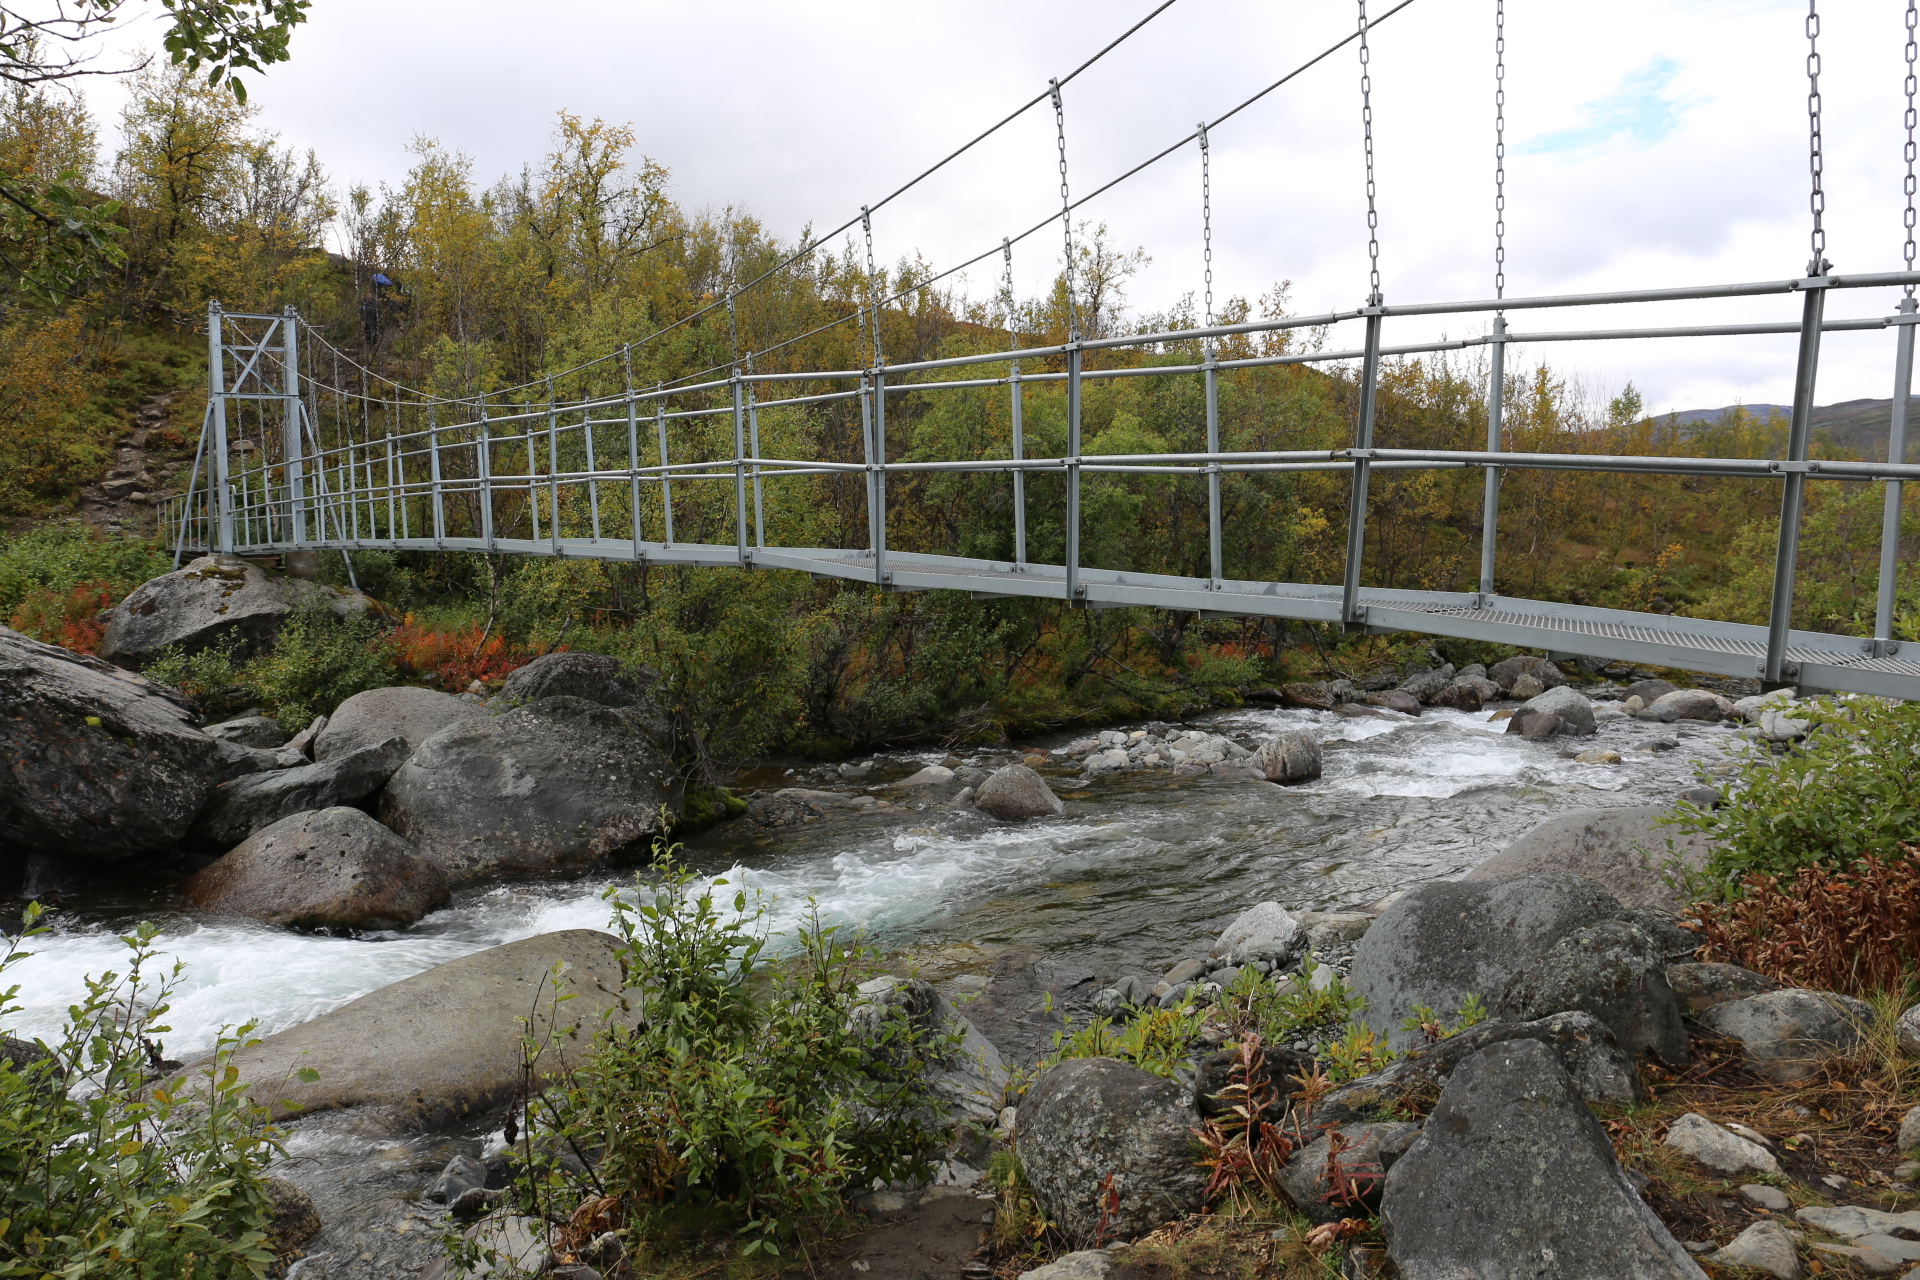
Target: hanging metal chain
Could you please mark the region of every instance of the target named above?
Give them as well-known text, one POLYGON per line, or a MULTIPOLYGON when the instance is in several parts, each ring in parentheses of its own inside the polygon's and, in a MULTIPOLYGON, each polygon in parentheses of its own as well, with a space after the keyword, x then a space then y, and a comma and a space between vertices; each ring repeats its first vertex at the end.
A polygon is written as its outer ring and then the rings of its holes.
POLYGON ((1003 236, 1004 282, 1004 291, 1006 314, 1006 321, 1010 343, 1009 350, 1017 350, 1019 345, 1016 327, 1014 281, 1010 239, 1003 236))
POLYGON ((1064 110, 1059 80, 1050 80, 1052 104, 1055 110, 1061 199, 1066 291, 1068 310, 1068 341, 1078 341, 1080 337, 1074 274, 1074 252, 1071 223, 1071 201, 1069 191, 1067 158, 1064 131, 1064 110))
POLYGON ((883 363, 883 357, 880 334, 879 309, 875 296, 877 292, 875 284, 876 273, 869 206, 861 207, 861 220, 865 242, 867 289, 869 298, 870 336, 872 358, 870 367, 877 368, 883 363))
POLYGON ((1210 150, 1207 124, 1203 121, 1197 127, 1201 164, 1203 229, 1204 301, 1204 327, 1213 327, 1213 266, 1210 189, 1210 150))
POLYGON ((1494 229, 1495 235, 1495 290, 1497 299, 1504 298, 1506 252, 1504 246, 1506 198, 1504 192, 1505 170, 1504 117, 1505 99, 1504 83, 1505 73, 1504 0, 1496 0, 1495 73, 1496 88, 1494 98, 1496 117, 1494 229))
POLYGON ((1809 48, 1806 64, 1809 87, 1807 106, 1809 122, 1810 211, 1812 216, 1811 237, 1812 253, 1808 270, 1810 276, 1823 275, 1828 265, 1825 258, 1826 238, 1823 223, 1825 200, 1823 185, 1822 105, 1819 84, 1821 61, 1817 43, 1820 32, 1820 21, 1817 9, 1818 0, 1810 0, 1805 27, 1809 48))
POLYGON ((1365 0, 1358 0, 1359 59, 1361 71, 1362 114, 1366 179, 1367 221, 1369 236, 1370 282, 1369 306, 1380 306, 1383 299, 1378 261, 1379 252, 1372 108, 1371 102, 1370 51, 1367 37, 1368 25, 1365 0))
MULTIPOLYGON (((1916 250, 1916 126, 1920 124, 1920 116, 1916 112, 1916 92, 1920 87, 1916 79, 1916 58, 1920 53, 1920 46, 1915 39, 1920 23, 1920 5, 1914 0, 1908 0, 1905 16, 1906 39, 1905 56, 1907 71, 1904 83, 1906 106, 1903 122, 1906 134, 1904 153, 1906 169, 1904 180, 1905 209, 1903 214, 1905 234, 1903 250, 1905 269, 1911 273, 1914 269, 1916 250)), ((1915 286, 1909 283, 1905 294, 1911 299, 1915 294, 1915 286)))

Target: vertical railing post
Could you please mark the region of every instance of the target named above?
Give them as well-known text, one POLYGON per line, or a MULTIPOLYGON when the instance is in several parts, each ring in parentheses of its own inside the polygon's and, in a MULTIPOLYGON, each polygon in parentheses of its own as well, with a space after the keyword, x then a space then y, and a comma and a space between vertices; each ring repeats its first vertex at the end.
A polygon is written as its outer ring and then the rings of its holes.
MULTIPOLYGON (((1495 578, 1501 468, 1490 465, 1485 471, 1484 484, 1480 582, 1477 607, 1490 608, 1496 593, 1495 578)), ((1496 316, 1489 342, 1491 349, 1488 394, 1487 448, 1489 452, 1503 452, 1504 369, 1507 323, 1504 316, 1496 316)))
POLYGON ((443 479, 437 424, 437 404, 430 403, 428 407, 430 477, 433 527, 436 547, 443 548, 446 534, 443 479))
POLYGON ((1081 429, 1082 352, 1076 335, 1068 345, 1068 434, 1065 575, 1065 599, 1070 606, 1084 594, 1080 582, 1080 536, 1081 476, 1080 465, 1081 429))
POLYGON ((642 560, 643 532, 638 470, 637 403, 632 385, 629 353, 624 351, 626 394, 625 403, 628 429, 629 463, 630 531, 633 547, 633 556, 636 563, 642 560))
POLYGON ((1341 614, 1343 625, 1351 631, 1364 627, 1364 611, 1358 603, 1366 530, 1366 520, 1381 339, 1382 311, 1377 295, 1363 311, 1367 323, 1355 445, 1349 454, 1353 459, 1348 534, 1344 572, 1341 614))
POLYGON ((892 577, 886 568, 888 512, 887 507, 886 384, 884 366, 877 366, 873 381, 874 473, 875 582, 884 587, 892 577))
POLYGON ((557 414, 551 378, 549 375, 547 387, 548 393, 547 434, 549 458, 549 506, 548 515, 550 552, 557 557, 562 555, 558 477, 559 471, 557 452, 557 414))
POLYGON ((531 524, 531 541, 540 541, 540 519, 537 483, 537 463, 534 444, 534 428, 530 416, 526 422, 525 433, 526 467, 525 486, 528 498, 531 524))
POLYGON ((487 417, 486 396, 483 391, 478 398, 477 474, 480 487, 480 531, 489 553, 495 551, 493 486, 492 482, 490 430, 487 417))
POLYGON ((863 456, 869 542, 868 556, 876 556, 879 540, 876 524, 877 503, 876 499, 872 418, 873 382, 870 374, 862 374, 859 401, 861 419, 861 437, 863 456))
MULTIPOLYGON (((1016 571, 1025 572, 1027 565, 1027 524, 1025 470, 1016 467, 1013 472, 1014 532, 1014 561, 1016 571)), ((1024 460, 1023 392, 1019 361, 1011 364, 1010 383, 1010 398, 1012 458, 1016 461, 1024 460)))
MULTIPOLYGON (((663 546, 671 547, 674 542, 673 504, 671 493, 670 472, 665 469, 669 466, 669 452, 666 419, 666 397, 662 394, 656 398, 656 419, 659 459, 661 468, 661 488, 663 511, 664 541, 663 546)), ((656 394, 661 390, 656 383, 656 394)))
POLYGON ((756 384, 750 382, 746 386, 748 438, 750 455, 754 460, 752 467, 752 479, 755 547, 765 549, 765 527, 763 481, 763 473, 759 461, 761 454, 756 384))
MULTIPOLYGON (((1896 478, 1887 480, 1879 570, 1875 632, 1872 650, 1874 657, 1893 656, 1901 646, 1893 635, 1900 539, 1903 516, 1903 482, 1896 478)), ((1909 296, 1900 301, 1894 382, 1887 461, 1893 464, 1905 463, 1907 423, 1911 396, 1916 322, 1920 323, 1915 297, 1909 296)))
POLYGON ((592 408, 584 408, 582 412, 584 440, 587 461, 591 532, 593 541, 597 544, 601 537, 601 520, 597 484, 597 455, 593 434, 592 408))
POLYGON ((747 551, 744 384, 736 367, 730 378, 734 442, 733 460, 736 506, 736 553, 739 563, 743 565, 750 563, 747 551))
MULTIPOLYGON (((1825 276, 1810 276, 1803 284, 1806 293, 1799 343, 1787 460, 1784 470, 1782 504, 1766 653, 1761 672, 1763 684, 1777 686, 1797 678, 1799 670, 1784 660, 1791 623, 1806 478, 1805 464, 1810 452, 1811 422, 1827 282, 1825 276)), ((1827 270, 1826 264, 1816 259, 1812 266, 1815 271, 1827 270)))
POLYGON ((301 426, 301 389, 298 371, 298 353, 297 334, 299 320, 296 308, 290 304, 285 308, 283 320, 283 389, 284 393, 283 456, 286 485, 289 541, 296 546, 306 541, 304 453, 301 426))
POLYGON ((1220 440, 1218 405, 1218 369, 1214 345, 1209 341, 1205 349, 1204 375, 1207 449, 1210 456, 1207 468, 1209 524, 1209 555, 1210 577, 1208 589, 1217 591, 1223 588, 1223 550, 1221 492, 1221 472, 1219 464, 1220 440))
POLYGON ((209 358, 209 422, 213 429, 213 464, 209 469, 216 497, 217 541, 214 549, 223 554, 231 554, 234 547, 234 526, 228 452, 222 312, 217 299, 208 302, 209 358))

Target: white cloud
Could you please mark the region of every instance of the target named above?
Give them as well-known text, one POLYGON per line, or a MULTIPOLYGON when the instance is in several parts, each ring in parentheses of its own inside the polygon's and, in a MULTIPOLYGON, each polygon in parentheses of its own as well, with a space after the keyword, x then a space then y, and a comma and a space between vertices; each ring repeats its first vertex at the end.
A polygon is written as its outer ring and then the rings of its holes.
MULTIPOLYGON (((266 125, 319 155, 342 180, 398 183, 416 133, 472 154, 485 177, 539 160, 556 110, 634 122, 644 151, 673 170, 675 195, 691 205, 744 205, 783 235, 839 223, 1074 65, 1151 7, 1148 0, 838 2, 591 0, 551 11, 494 0, 321 0, 295 39, 293 62, 251 82, 266 125)), ((1791 277, 1807 260, 1804 7, 1784 0, 1618 0, 1604 6, 1508 0, 1509 295, 1791 277)), ((1389 302, 1488 296, 1492 277, 1492 0, 1419 0, 1373 33, 1383 281, 1389 302)), ((1214 133, 1216 292, 1255 295, 1286 277, 1303 312, 1355 306, 1367 290, 1357 59, 1350 45, 1214 133)), ((1066 90, 1072 187, 1086 192, 1286 72, 1353 28, 1351 4, 1182 0, 1066 90)), ((1899 268, 1902 8, 1885 0, 1835 0, 1823 6, 1829 254, 1843 273, 1899 268)), ((942 265, 969 257, 1058 207, 1052 120, 1044 105, 875 217, 876 248, 890 259, 916 250, 942 265)), ((1603 390, 1632 376, 1656 409, 1790 398, 1791 339, 1561 345, 1539 351, 1603 390)), ((1155 258, 1131 296, 1144 309, 1163 307, 1200 284, 1198 165, 1191 145, 1083 211, 1155 258)), ((1794 318, 1797 298, 1542 313, 1514 320, 1517 329, 1794 318)), ((1821 401, 1889 394, 1891 333, 1835 339, 1822 366, 1821 401)), ((1016 251, 1022 288, 1036 288, 1053 267, 1058 240, 1046 233, 1016 251)), ((1833 315, 1886 314, 1894 291, 1835 297, 1833 315)), ((1397 321, 1390 338, 1416 342, 1475 321, 1397 321)), ((151 22, 127 34, 153 42, 151 22)))

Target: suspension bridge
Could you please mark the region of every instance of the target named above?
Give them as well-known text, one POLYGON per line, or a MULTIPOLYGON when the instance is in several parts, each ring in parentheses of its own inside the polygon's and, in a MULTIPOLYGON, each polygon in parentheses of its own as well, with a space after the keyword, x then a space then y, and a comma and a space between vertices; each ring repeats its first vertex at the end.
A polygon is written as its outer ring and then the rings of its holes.
POLYGON ((1504 0, 1495 0, 1495 258, 1491 298, 1388 305, 1380 288, 1369 41, 1372 29, 1414 0, 1369 21, 1363 0, 1353 33, 1231 110, 1077 201, 1069 191, 1063 86, 1173 3, 1168 0, 1085 63, 932 168, 763 274, 642 342, 713 312, 833 238, 860 227, 873 281, 872 213, 1031 107, 1052 105, 1059 146, 1060 208, 1033 227, 898 295, 875 297, 833 324, 859 325, 870 354, 864 368, 763 372, 756 365, 806 333, 670 385, 636 388, 628 372, 634 344, 582 367, 613 389, 561 398, 528 386, 461 398, 433 397, 373 373, 329 343, 297 314, 234 314, 209 306, 209 404, 189 487, 161 510, 177 556, 213 551, 246 556, 366 550, 502 553, 650 564, 790 570, 898 591, 957 590, 982 598, 1033 597, 1089 608, 1133 607, 1338 624, 1350 630, 1419 632, 1834 691, 1920 700, 1920 644, 1894 635, 1902 488, 1920 469, 1904 462, 1915 328, 1916 7, 1906 4, 1903 269, 1837 274, 1825 257, 1817 0, 1807 11, 1810 257, 1802 273, 1773 280, 1515 298, 1505 295, 1504 0), (1501 476, 1512 469, 1758 479, 1778 483, 1781 515, 1769 623, 1762 626, 1515 598, 1494 590, 1501 476), (1212 313, 1209 130, 1346 46, 1358 46, 1371 271, 1364 303, 1347 311, 1219 324, 1212 313), (1507 448, 1503 421, 1506 350, 1519 344, 1796 334, 1793 401, 1784 458, 1716 458, 1536 453, 1507 448), (1068 306, 1074 303, 1073 210, 1191 142, 1199 148, 1208 281, 1203 324, 1175 331, 1088 338, 1072 316, 1066 342, 1021 348, 1012 314, 1012 246, 1058 223, 1064 243, 1068 306), (1478 592, 1383 589, 1364 583, 1370 479, 1376 472, 1476 469, 1485 477, 1478 592), (1344 474, 1350 486, 1344 571, 1338 583, 1244 581, 1223 576, 1222 476, 1314 471, 1344 474), (1877 482, 1885 487, 1874 631, 1866 638, 1792 629, 1791 616, 1808 484, 1877 482), (1207 487, 1207 577, 1142 574, 1082 561, 1082 486, 1098 476, 1188 476, 1207 487), (1315 362, 1357 369, 1358 405, 1351 447, 1331 450, 1222 451, 1219 378, 1234 369, 1315 362), (1476 451, 1376 447, 1373 419, 1385 359, 1486 347, 1487 448, 1476 451), (989 560, 889 546, 888 482, 926 472, 998 473, 1011 485, 1011 560, 989 560), (1007 263, 1007 348, 941 359, 889 363, 881 343, 882 310, 954 273, 996 257, 1007 263), (1883 462, 1814 460, 1811 424, 1824 334, 1891 329, 1892 418, 1883 462), (1199 378, 1205 389, 1206 449, 1131 455, 1081 453, 1081 392, 1091 382, 1128 377, 1199 378), (1004 457, 906 458, 887 430, 905 400, 969 388, 994 388, 1008 396, 1012 442, 1004 457), (1778 297, 1780 318, 1758 323, 1566 330, 1510 327, 1510 317, 1565 309, 1778 297), (839 476, 858 486, 867 517, 864 547, 769 545, 768 512, 784 500, 808 501, 805 478, 839 476), (858 409, 860 459, 784 458, 762 452, 761 414, 809 410, 838 403, 858 409), (1058 564, 1028 558, 1028 481, 1057 476, 1065 491, 1064 551, 1058 564), (1065 386, 1066 450, 1057 456, 1028 456, 1023 400, 1033 384, 1065 386), (1331 349, 1220 359, 1222 339, 1308 329, 1355 336, 1331 349), (1487 321, 1485 335, 1448 341, 1392 344, 1392 322, 1439 316, 1487 321), (678 541, 674 521, 693 497, 724 510, 731 541, 678 541), (1892 314, 1829 320, 1827 300, 1854 290, 1901 291, 1892 314), (1113 350, 1199 352, 1194 363, 1087 368, 1088 357, 1113 350))

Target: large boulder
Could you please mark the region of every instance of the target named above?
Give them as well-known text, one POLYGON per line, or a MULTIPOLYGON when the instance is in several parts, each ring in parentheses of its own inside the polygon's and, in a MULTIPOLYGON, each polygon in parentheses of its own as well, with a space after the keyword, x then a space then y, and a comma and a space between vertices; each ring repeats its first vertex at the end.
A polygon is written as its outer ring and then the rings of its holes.
POLYGON ((1715 721, 1722 719, 1731 705, 1714 693, 1701 689, 1682 689, 1663 694, 1648 705, 1647 711, 1651 717, 1670 723, 1680 719, 1715 721))
MULTIPOLYGON (((234 1052, 231 1060, 254 1100, 279 1114, 324 1112, 364 1106, 390 1108, 424 1128, 445 1129, 506 1103, 522 1087, 521 1044, 526 1035, 548 1046, 536 1064, 537 1075, 548 1076, 581 1062, 604 1015, 618 1016, 622 977, 615 938, 593 930, 570 930, 528 938, 463 957, 377 990, 310 1021, 263 1038, 257 1045, 234 1052), (309 1067, 320 1073, 313 1081, 299 1077, 309 1067)), ((209 1058, 185 1067, 189 1080, 212 1065, 209 1058)))
POLYGON ((1042 1208, 1072 1242, 1087 1242, 1103 1224, 1110 1238, 1129 1239, 1203 1205, 1208 1175, 1195 1161, 1193 1131, 1200 1121, 1187 1088, 1114 1058, 1069 1059, 1043 1071, 1027 1090, 1018 1109, 1017 1146, 1023 1169, 1042 1208), (1103 1187, 1118 1201, 1103 1204, 1103 1187))
POLYGON ((249 656, 272 642, 289 616, 302 607, 324 608, 340 619, 358 618, 380 608, 364 595, 274 573, 236 556, 210 555, 192 561, 183 568, 143 583, 111 610, 99 651, 101 658, 120 666, 141 667, 170 645, 189 655, 217 644, 232 643, 238 656, 249 656))
POLYGON ((1666 971, 1668 982, 1680 1004, 1683 1015, 1696 1016, 1715 1006, 1782 989, 1784 984, 1770 977, 1730 963, 1714 962, 1686 962, 1668 965, 1666 971))
POLYGON ((77 854, 111 860, 167 848, 182 839, 216 785, 234 772, 229 758, 246 755, 249 749, 217 741, 200 730, 194 705, 178 692, 108 664, 0 627, 0 847, 77 854))
POLYGON ((1854 1050, 1875 1021, 1872 1006, 1852 997, 1801 989, 1784 989, 1714 1005, 1696 1016, 1698 1021, 1716 1033, 1739 1042, 1749 1066, 1780 1083, 1803 1079, 1816 1073, 1825 1059, 1854 1050))
POLYGON ((855 1023, 877 1038, 883 1021, 895 1011, 902 1012, 921 1036, 923 1068, 945 1109, 947 1122, 992 1125, 1005 1105, 1010 1072, 996 1046, 925 980, 882 975, 858 987, 863 999, 854 1016, 855 1023), (937 1050, 927 1047, 937 1037, 959 1036, 957 1044, 937 1050))
POLYGON ((1407 693, 1423 704, 1431 702, 1434 696, 1453 683, 1455 673, 1452 664, 1446 664, 1439 668, 1426 670, 1412 674, 1398 686, 1399 691, 1407 693))
POLYGON ((672 804, 676 793, 668 764, 642 729, 632 709, 609 708, 572 696, 537 701, 503 715, 454 724, 425 739, 388 782, 378 801, 380 820, 449 872, 454 883, 489 874, 539 872, 589 863, 647 840, 662 830, 663 810, 672 804))
POLYGON ((1332 711, 1341 701, 1326 683, 1295 682, 1283 685, 1279 688, 1280 700, 1284 706, 1326 711, 1332 711))
POLYGON ((1567 684, 1566 678, 1554 664, 1542 658, 1528 655, 1520 655, 1497 663, 1486 672, 1487 677, 1503 690, 1510 691, 1522 676, 1531 676, 1544 690, 1567 684))
POLYGON ((228 850, 256 833, 294 814, 355 803, 377 792, 407 756, 406 741, 396 737, 326 761, 247 776, 219 785, 191 829, 191 837, 199 844, 228 850))
POLYGON ((1381 1215, 1391 1257, 1406 1280, 1538 1280, 1704 1280, 1704 1274, 1646 1204, 1619 1165, 1605 1129, 1583 1101, 1550 1049, 1531 1041, 1508 1041, 1488 1048, 1459 1064, 1415 1143, 1386 1173, 1381 1215))
POLYGON ((304 928, 391 929, 409 925, 450 899, 444 871, 417 856, 409 845, 360 810, 338 806, 292 815, 261 830, 184 882, 183 893, 198 906, 213 913, 248 916, 279 925, 304 928))
POLYGON ((576 697, 608 707, 620 708, 644 705, 646 698, 641 684, 630 676, 617 659, 601 654, 569 652, 543 654, 508 675, 501 695, 510 702, 526 703, 557 696, 576 697))
POLYGON ((1530 1021, 1555 1012, 1577 1010, 1590 1013, 1608 1026, 1621 1048, 1633 1057, 1650 1051, 1670 1066, 1689 1062, 1688 1039, 1674 994, 1665 977, 1665 958, 1659 946, 1636 925, 1612 919, 1579 929, 1558 940, 1542 957, 1515 976, 1499 1002, 1499 1014, 1518 1021, 1530 1021))
POLYGON ((1254 753, 1252 764, 1261 770, 1268 781, 1285 784, 1316 780, 1322 776, 1323 763, 1321 745, 1313 733, 1302 730, 1280 733, 1254 753))
POLYGON ((1424 700, 1429 706, 1444 707, 1470 713, 1482 710, 1488 695, 1481 686, 1494 689, 1497 697, 1497 687, 1483 679, 1458 681, 1440 689, 1424 700))
POLYGON ((1566 873, 1542 873, 1501 882, 1437 882, 1417 887, 1391 903, 1356 946, 1348 987, 1366 1000, 1366 1022, 1397 1051, 1421 1044, 1420 1034, 1401 1025, 1417 1007, 1426 1007, 1450 1022, 1471 995, 1490 1005, 1501 997, 1513 979, 1569 933, 1618 916, 1620 904, 1596 882, 1566 873))
POLYGON ((1004 820, 1015 821, 1036 817, 1055 816, 1065 813, 1066 807, 1037 772, 1024 764, 1002 766, 980 784, 972 802, 977 809, 1004 820))
POLYGON ((1596 724, 1592 703, 1583 695, 1569 687, 1562 685, 1553 687, 1525 701, 1520 711, 1534 713, 1545 712, 1558 715, 1568 727, 1567 732, 1581 736, 1590 736, 1596 732, 1596 724))
POLYGON ((205 731, 210 737, 255 749, 274 750, 286 745, 289 736, 277 721, 262 715, 251 715, 227 721, 207 727, 205 731))
POLYGON ((1305 929, 1280 903, 1269 901, 1260 903, 1244 911, 1222 931, 1209 953, 1213 958, 1232 966, 1262 959, 1275 960, 1284 958, 1299 950, 1305 940, 1305 929))
POLYGON ((1658 907, 1678 911, 1688 897, 1667 880, 1668 871, 1703 870, 1712 847, 1707 837, 1662 823, 1673 811, 1658 805, 1574 810, 1548 818, 1467 874, 1467 881, 1497 881, 1548 871, 1573 872, 1599 882, 1626 907, 1658 907))
POLYGON ((313 759, 323 761, 398 737, 404 740, 409 753, 437 731, 454 724, 487 718, 486 709, 447 693, 420 688, 399 686, 363 691, 343 701, 312 740, 313 759))

